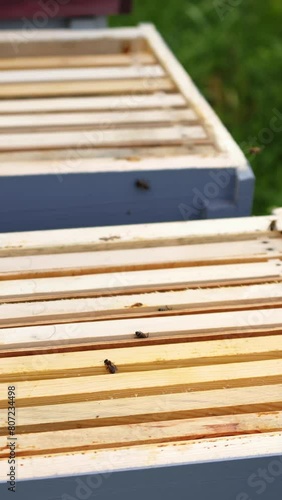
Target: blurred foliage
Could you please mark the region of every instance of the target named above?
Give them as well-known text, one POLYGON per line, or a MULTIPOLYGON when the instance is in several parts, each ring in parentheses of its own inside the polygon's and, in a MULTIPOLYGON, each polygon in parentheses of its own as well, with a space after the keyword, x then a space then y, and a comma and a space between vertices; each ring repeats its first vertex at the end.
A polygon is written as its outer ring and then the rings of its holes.
POLYGON ((257 178, 254 210, 255 214, 269 213, 274 206, 282 206, 282 155, 281 132, 271 132, 271 120, 276 109, 280 118, 275 124, 282 130, 282 93, 281 89, 282 67, 282 0, 193 0, 169 0, 165 2, 158 0, 135 0, 133 13, 128 16, 121 16, 111 19, 111 26, 135 25, 141 22, 153 22, 175 54, 190 74, 195 82, 249 158, 257 178), (262 149, 261 154, 254 156, 250 155, 248 149, 259 145, 262 149))

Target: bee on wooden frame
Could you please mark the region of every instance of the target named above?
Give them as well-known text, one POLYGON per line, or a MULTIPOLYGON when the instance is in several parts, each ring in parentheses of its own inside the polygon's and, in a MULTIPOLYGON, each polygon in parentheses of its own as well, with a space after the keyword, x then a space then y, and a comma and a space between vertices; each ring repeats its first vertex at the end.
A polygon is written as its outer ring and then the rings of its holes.
POLYGON ((144 333, 140 331, 136 331, 135 334, 136 337, 140 339, 143 338, 148 338, 149 336, 149 334, 148 333, 144 333))
POLYGON ((116 365, 109 360, 107 359, 105 359, 104 362, 104 364, 109 372, 109 373, 113 374, 117 372, 115 371, 118 371, 118 369, 116 365))
POLYGON ((277 229, 277 227, 276 220, 272 220, 269 227, 270 231, 276 231, 277 229))

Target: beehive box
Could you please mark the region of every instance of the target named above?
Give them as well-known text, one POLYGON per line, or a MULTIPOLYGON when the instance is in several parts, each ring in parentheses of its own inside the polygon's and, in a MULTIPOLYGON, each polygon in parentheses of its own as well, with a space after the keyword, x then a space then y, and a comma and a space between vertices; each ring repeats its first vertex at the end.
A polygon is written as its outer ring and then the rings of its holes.
POLYGON ((7 440, 7 390, 11 388, 16 414, 15 430, 17 491, 21 499, 65 500, 87 498, 128 500, 134 498, 162 498, 166 500, 189 491, 189 499, 250 500, 259 487, 258 470, 266 467, 270 478, 260 496, 265 500, 278 500, 281 493, 282 461, 282 338, 282 222, 279 210, 274 216, 241 219, 189 222, 12 234, 2 234, 0 238, 0 358, 0 460, 1 498, 10 498, 6 482, 9 470, 7 440), (106 358, 117 367, 116 373, 109 373, 103 363, 106 358), (136 338, 135 331, 142 331, 144 338, 136 338))
POLYGON ((131 8, 131 0, 69 0, 60 0, 48 2, 39 2, 35 0, 19 1, 13 5, 7 0, 1 0, 0 20, 8 21, 13 20, 21 20, 26 29, 33 25, 33 29, 40 28, 55 18, 63 18, 89 16, 107 16, 122 13, 128 13, 131 8))
POLYGON ((149 25, 142 25, 136 28, 76 32, 62 31, 32 32, 30 36, 23 31, 0 34, 0 212, 0 231, 15 231, 128 224, 250 215, 254 182, 254 176, 243 154, 153 27, 149 25))

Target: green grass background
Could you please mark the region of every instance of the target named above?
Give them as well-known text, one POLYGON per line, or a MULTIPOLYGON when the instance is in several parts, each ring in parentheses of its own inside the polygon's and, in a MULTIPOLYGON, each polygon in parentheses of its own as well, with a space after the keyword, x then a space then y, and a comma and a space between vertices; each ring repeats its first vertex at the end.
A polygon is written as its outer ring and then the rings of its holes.
POLYGON ((276 124, 282 131, 282 4, 281 0, 167 0, 135 0, 133 13, 127 16, 119 16, 110 20, 111 26, 135 25, 141 22, 153 22, 177 57, 187 70, 201 91, 216 111, 233 136, 246 152, 252 146, 262 146, 262 152, 255 157, 247 154, 257 178, 254 208, 254 214, 267 214, 275 207, 282 206, 282 153, 281 132, 272 133, 273 138, 265 140, 262 130, 271 128, 271 119, 274 115, 274 108, 280 113, 281 118, 276 124))

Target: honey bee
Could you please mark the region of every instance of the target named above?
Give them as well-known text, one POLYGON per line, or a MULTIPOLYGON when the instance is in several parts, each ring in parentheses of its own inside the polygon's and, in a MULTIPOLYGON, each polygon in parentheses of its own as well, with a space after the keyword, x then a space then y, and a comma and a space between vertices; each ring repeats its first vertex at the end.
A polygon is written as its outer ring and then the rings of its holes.
POLYGON ((135 334, 136 337, 139 338, 148 338, 149 336, 149 334, 148 333, 144 333, 140 331, 136 331, 135 334))
POLYGON ((109 372, 109 373, 114 374, 118 369, 115 364, 110 361, 111 360, 105 359, 104 362, 105 365, 109 372))
POLYGON ((276 220, 272 220, 269 227, 270 231, 276 231, 277 229, 276 220))
POLYGON ((261 153, 262 151, 262 147, 252 147, 249 149, 249 153, 253 155, 257 155, 261 153))
POLYGON ((163 307, 158 308, 158 311, 168 311, 173 309, 167 306, 163 306, 163 307))
POLYGON ((148 181, 143 179, 139 179, 135 181, 135 186, 139 189, 146 190, 150 190, 150 185, 148 181))

